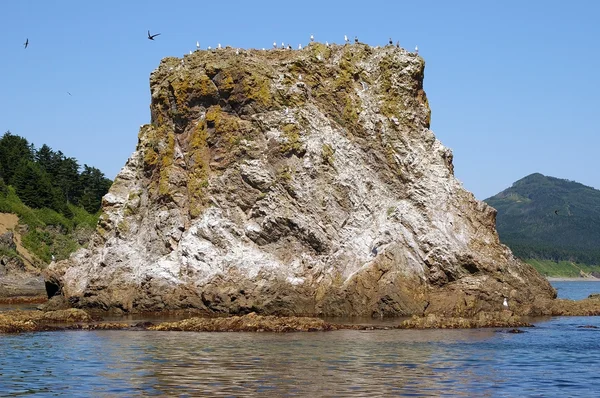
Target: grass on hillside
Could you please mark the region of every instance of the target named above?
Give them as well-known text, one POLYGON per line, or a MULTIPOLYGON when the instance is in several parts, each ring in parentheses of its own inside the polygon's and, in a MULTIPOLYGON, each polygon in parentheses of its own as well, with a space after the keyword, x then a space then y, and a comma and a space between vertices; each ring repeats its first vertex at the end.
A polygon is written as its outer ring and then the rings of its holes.
POLYGON ((551 260, 528 259, 524 261, 531 265, 541 274, 547 277, 564 277, 573 278, 589 275, 600 276, 600 266, 575 263, 567 261, 556 262, 551 260))
POLYGON ((8 186, 0 195, 0 212, 16 214, 19 218, 19 225, 27 225, 26 231, 22 237, 22 243, 25 248, 46 263, 50 262, 53 254, 57 260, 66 258, 74 251, 80 247, 78 236, 88 234, 94 230, 100 214, 90 214, 85 209, 69 204, 68 209, 72 215, 71 219, 49 208, 33 209, 23 204, 13 187, 8 186))

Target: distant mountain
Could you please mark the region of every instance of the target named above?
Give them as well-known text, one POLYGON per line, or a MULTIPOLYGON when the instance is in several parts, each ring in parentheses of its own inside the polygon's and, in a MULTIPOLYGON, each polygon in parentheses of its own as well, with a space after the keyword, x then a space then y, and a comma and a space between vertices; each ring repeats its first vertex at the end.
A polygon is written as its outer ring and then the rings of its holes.
POLYGON ((592 264, 600 264, 600 191, 573 181, 545 176, 539 173, 535 173, 515 182, 511 187, 484 201, 497 210, 497 228, 501 241, 510 247, 516 255, 522 258, 548 259, 556 261, 564 260, 592 264))

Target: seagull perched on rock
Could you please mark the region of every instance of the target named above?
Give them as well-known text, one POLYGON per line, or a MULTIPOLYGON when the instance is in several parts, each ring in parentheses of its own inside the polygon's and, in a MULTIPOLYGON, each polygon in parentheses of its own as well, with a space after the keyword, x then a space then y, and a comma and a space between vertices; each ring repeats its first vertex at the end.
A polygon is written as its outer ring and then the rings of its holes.
POLYGON ((196 45, 196 49, 199 50, 200 50, 200 45, 198 41, 197 41, 196 45))
POLYGON ((209 52, 211 50, 211 46, 208 46, 207 50, 208 48, 209 52))
POLYGON ((327 42, 326 40, 325 44, 328 48, 329 45, 328 40, 327 42))
POLYGON ((161 34, 161 33, 156 34, 152 35, 151 36, 149 29, 148 32, 148 39, 150 40, 154 40, 155 37, 161 34))
POLYGON ((503 307, 504 309, 508 309, 509 307, 506 296, 503 301, 503 307))
POLYGON ((314 37, 312 33, 310 36, 310 41, 313 42, 314 42, 314 37))
POLYGON ((277 43, 275 42, 273 42, 273 48, 276 49, 277 47, 277 43))
POLYGON ((236 49, 236 55, 239 55, 239 49, 236 49))
POLYGON ((344 40, 347 44, 349 41, 349 40, 347 36, 348 35, 344 35, 344 40))
POLYGON ((285 45, 283 41, 281 44, 281 48, 284 49, 285 49, 285 45))
POLYGON ((299 51, 300 50, 302 49, 302 45, 300 43, 298 46, 299 51))
POLYGON ((359 42, 357 36, 355 36, 354 40, 355 44, 358 44, 359 42))
POLYGON ((220 43, 218 43, 218 47, 216 48, 221 49, 222 48, 220 43))
POLYGON ((28 38, 26 38, 26 43, 25 41, 24 45, 25 50, 28 46, 28 42, 29 44, 28 38))
POLYGON ((399 45, 399 41, 397 41, 396 44, 396 48, 397 48, 401 47, 399 45))
POLYGON ((393 45, 393 42, 391 36, 389 39, 389 45, 393 45))
POLYGON ((419 52, 418 46, 415 46, 415 53, 418 54, 419 52))

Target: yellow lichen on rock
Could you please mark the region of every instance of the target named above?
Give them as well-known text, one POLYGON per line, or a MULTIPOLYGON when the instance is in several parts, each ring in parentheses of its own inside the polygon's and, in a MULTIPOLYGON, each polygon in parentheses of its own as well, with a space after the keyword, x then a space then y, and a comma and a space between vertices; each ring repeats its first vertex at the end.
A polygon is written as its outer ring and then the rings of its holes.
POLYGON ((207 143, 208 134, 206 127, 206 121, 201 121, 193 131, 191 135, 188 167, 189 167, 187 187, 189 204, 189 212, 192 218, 198 217, 204 208, 206 198, 205 191, 208 186, 209 166, 209 161, 210 155, 207 143))

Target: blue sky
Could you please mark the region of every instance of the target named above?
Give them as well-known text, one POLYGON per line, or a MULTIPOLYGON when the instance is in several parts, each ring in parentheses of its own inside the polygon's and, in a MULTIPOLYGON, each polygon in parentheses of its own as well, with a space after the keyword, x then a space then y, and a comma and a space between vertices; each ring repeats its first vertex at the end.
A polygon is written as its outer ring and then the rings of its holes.
POLYGON ((300 2, 250 1, 207 2, 195 1, 46 1, 8 0, 0 2, 0 51, 3 55, 0 64, 0 133, 9 130, 39 147, 45 143, 84 164, 100 168, 109 178, 114 178, 135 148, 139 126, 149 121, 149 74, 165 56, 183 56, 199 41, 203 48, 220 44, 248 48, 269 47, 273 41, 306 45, 312 32, 317 40, 341 43, 345 34, 372 45, 384 45, 390 36, 408 50, 418 45, 426 64, 425 87, 432 110, 432 129, 440 141, 453 150, 456 177, 481 200, 509 187, 514 181, 534 172, 577 181, 600 189, 600 177, 595 164, 600 143, 597 117, 600 103, 600 2, 592 1, 378 1, 304 1, 300 2), (160 34, 154 42, 146 39, 146 30, 160 34), (24 39, 29 38, 29 48, 23 49, 24 39))

